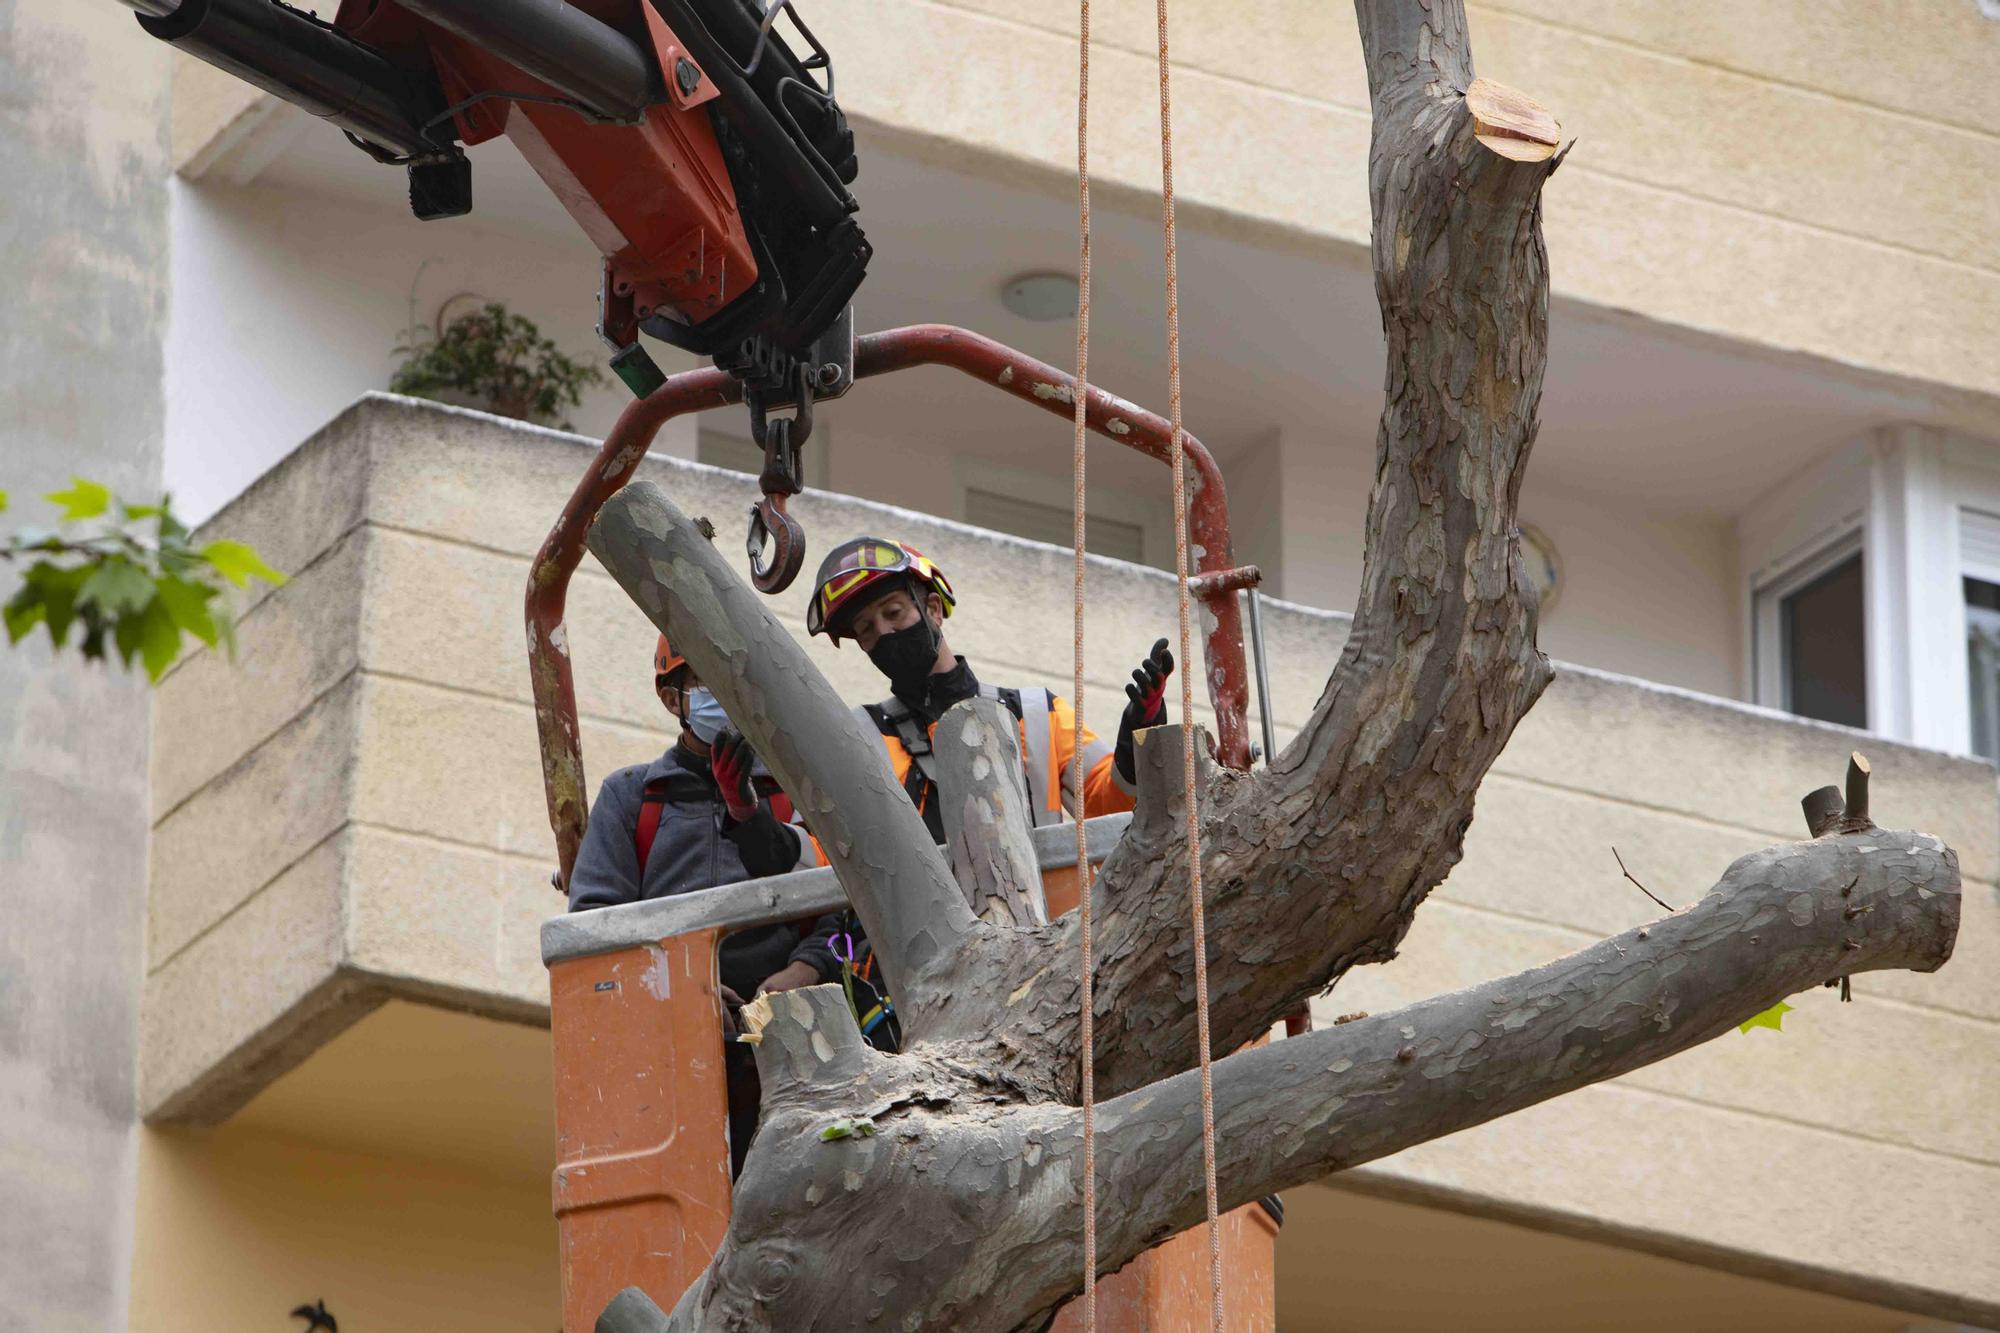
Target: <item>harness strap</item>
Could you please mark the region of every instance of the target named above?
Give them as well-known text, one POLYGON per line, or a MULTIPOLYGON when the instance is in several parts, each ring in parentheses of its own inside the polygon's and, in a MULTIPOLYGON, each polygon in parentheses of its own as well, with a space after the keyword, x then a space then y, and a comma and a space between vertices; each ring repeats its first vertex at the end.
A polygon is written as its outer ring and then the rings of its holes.
POLYGON ((640 880, 643 884, 647 862, 656 838, 665 805, 671 801, 690 801, 708 798, 708 789, 703 780, 691 773, 676 772, 646 783, 642 791, 641 804, 635 829, 635 840, 640 880))
POLYGON ((664 804, 664 797, 655 798, 649 794, 642 800, 635 833, 635 842, 641 883, 643 883, 645 868, 656 838, 664 804))
MULTIPOLYGON (((1037 826, 1060 818, 1046 813, 1049 733, 1049 697, 1046 690, 1025 691, 983 683, 978 686, 978 696, 1000 702, 1026 727, 1029 750, 1023 764, 1029 787, 1031 811, 1037 826), (1030 714, 1038 715, 1040 722, 1028 722, 1030 714), (1039 758, 1035 757, 1039 737, 1039 758)), ((934 751, 929 728, 902 700, 893 696, 875 705, 864 705, 856 711, 874 725, 881 735, 895 737, 912 760, 903 780, 906 792, 919 811, 927 809, 927 797, 936 780, 934 751)))
MULTIPOLYGON (((905 791, 913 806, 922 811, 925 807, 925 796, 931 782, 913 754, 903 781, 905 791)), ((897 726, 889 717, 886 703, 882 704, 860 706, 855 711, 878 730, 881 735, 903 739, 897 726)))
POLYGON ((1031 689, 1018 692, 1025 743, 1024 757, 1033 826, 1039 827, 1061 822, 1063 805, 1053 797, 1050 784, 1052 769, 1051 697, 1047 689, 1031 689))

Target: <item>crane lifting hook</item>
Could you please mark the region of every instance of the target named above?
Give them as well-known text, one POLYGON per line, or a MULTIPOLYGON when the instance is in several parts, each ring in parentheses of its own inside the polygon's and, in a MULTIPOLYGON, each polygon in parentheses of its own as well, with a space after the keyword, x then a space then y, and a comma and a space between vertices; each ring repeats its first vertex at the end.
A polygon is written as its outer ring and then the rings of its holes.
POLYGON ((746 544, 753 585, 764 594, 776 594, 788 588, 802 568, 806 547, 804 528, 786 512, 787 498, 801 491, 800 450, 812 431, 813 365, 801 362, 797 368, 797 414, 790 418, 767 419, 761 393, 748 392, 753 440, 763 449, 764 465, 758 481, 764 495, 751 509, 746 544))

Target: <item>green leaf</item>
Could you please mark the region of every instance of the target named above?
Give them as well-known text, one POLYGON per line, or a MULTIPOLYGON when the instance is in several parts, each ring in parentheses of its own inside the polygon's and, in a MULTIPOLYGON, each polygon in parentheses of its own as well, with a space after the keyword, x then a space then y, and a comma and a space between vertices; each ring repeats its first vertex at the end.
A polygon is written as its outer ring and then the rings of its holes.
POLYGON ((247 586, 248 579, 254 577, 278 587, 287 582, 287 577, 266 564, 254 549, 241 542, 223 540, 214 542, 202 548, 200 554, 219 573, 237 587, 247 586))
POLYGON ((62 521, 79 521, 100 516, 107 512, 111 501, 111 493, 107 487, 80 477, 73 477, 72 490, 47 493, 44 499, 63 507, 62 521))
POLYGON ((113 616, 142 610, 155 594, 154 581, 141 569, 124 559, 109 559, 100 563, 82 584, 77 594, 77 601, 82 604, 98 606, 113 616))
POLYGON ((832 1141, 853 1137, 867 1137, 875 1135, 876 1127, 872 1120, 865 1117, 841 1118, 824 1127, 819 1134, 821 1141, 832 1141))
POLYGON ((79 651, 87 661, 101 660, 105 655, 104 645, 107 623, 103 616, 93 608, 85 613, 82 618, 85 628, 79 644, 79 651))
POLYGON ((89 565, 62 567, 47 561, 39 561, 24 574, 24 584, 37 588, 43 608, 43 617, 53 642, 58 647, 63 645, 77 614, 77 601, 81 589, 93 572, 89 565))
POLYGON ((1795 1008, 1782 1000, 1773 1006, 1761 1012, 1739 1025, 1739 1032, 1747 1034, 1755 1027, 1767 1027, 1773 1030, 1782 1032, 1782 1017, 1795 1008))
POLYGON ((139 623, 138 640, 139 653, 151 682, 157 683, 166 670, 179 655, 181 646, 181 630, 162 597, 156 597, 137 618, 139 623))
POLYGON ((133 659, 140 649, 144 633, 144 621, 141 615, 128 613, 119 616, 112 624, 112 636, 121 664, 129 667, 133 659))
POLYGON ((125 520, 129 522, 160 516, 165 512, 163 506, 149 505, 133 505, 121 503, 121 511, 125 520))
POLYGON ((218 627, 207 605, 208 600, 216 595, 218 590, 208 585, 192 582, 169 575, 162 578, 158 585, 158 595, 178 629, 187 631, 210 647, 216 646, 219 635, 218 627))
POLYGON ((25 581, 0 611, 0 620, 4 620, 10 645, 17 643, 45 618, 45 608, 39 588, 25 581))
POLYGON ((9 500, 9 493, 0 489, 0 512, 4 512, 8 506, 9 500))

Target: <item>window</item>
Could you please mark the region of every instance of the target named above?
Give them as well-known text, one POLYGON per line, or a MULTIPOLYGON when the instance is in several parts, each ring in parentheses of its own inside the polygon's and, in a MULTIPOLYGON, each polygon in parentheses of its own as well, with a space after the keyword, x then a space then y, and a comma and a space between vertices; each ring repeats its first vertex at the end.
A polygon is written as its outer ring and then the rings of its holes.
POLYGON ((2000 584, 1968 576, 1963 580, 1966 609, 1966 630, 1971 732, 1970 747, 1974 754, 2000 762, 2000 584))
POLYGON ((1864 554, 1858 532, 1850 534, 1789 565, 1768 579, 1756 592, 1755 671, 1759 701, 1805 717, 1861 728, 1869 725, 1866 590, 1864 554))
MULTIPOLYGON (((750 439, 715 429, 704 422, 698 431, 694 457, 701 463, 747 474, 753 478, 759 476, 764 466, 762 449, 750 439)), ((823 421, 800 454, 801 481, 810 489, 822 490, 830 488, 830 463, 831 433, 823 421)))
POLYGON ((702 430, 698 437, 697 460, 705 464, 721 467, 755 476, 761 473, 763 465, 763 451, 749 439, 702 430))
POLYGON ((1783 660, 1785 708, 1798 715, 1860 728, 1867 726, 1867 701, 1862 562, 1859 551, 1780 599, 1780 649, 1783 660))
MULTIPOLYGON (((1073 542, 1073 516, 1071 510, 970 486, 965 490, 965 518, 973 525, 1068 548, 1073 542)), ((1144 533, 1141 524, 1112 519, 1093 512, 1086 514, 1086 549, 1091 553, 1137 563, 1143 561, 1144 533)))

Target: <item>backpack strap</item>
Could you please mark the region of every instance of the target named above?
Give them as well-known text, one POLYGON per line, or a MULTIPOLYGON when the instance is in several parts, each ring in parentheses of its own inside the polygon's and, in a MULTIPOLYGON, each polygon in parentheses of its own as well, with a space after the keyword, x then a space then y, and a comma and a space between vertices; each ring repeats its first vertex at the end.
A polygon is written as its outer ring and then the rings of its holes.
POLYGON ((635 831, 635 848, 637 855, 640 882, 643 887, 646 866, 657 834, 665 801, 664 792, 656 795, 650 785, 643 794, 635 831))
POLYGON ((640 882, 643 887, 646 866, 655 841, 665 805, 670 801, 687 802, 708 797, 707 784, 693 773, 677 772, 646 783, 643 789, 640 808, 635 828, 635 842, 640 882))

